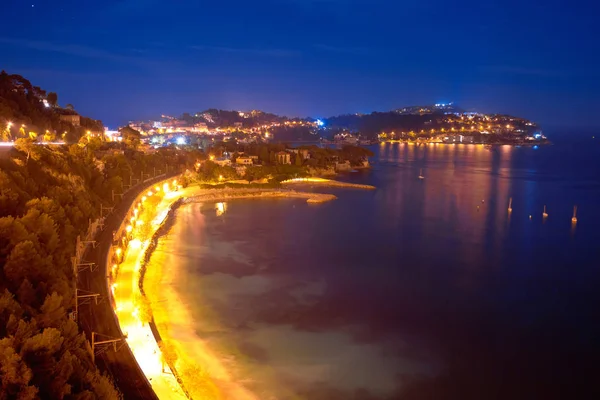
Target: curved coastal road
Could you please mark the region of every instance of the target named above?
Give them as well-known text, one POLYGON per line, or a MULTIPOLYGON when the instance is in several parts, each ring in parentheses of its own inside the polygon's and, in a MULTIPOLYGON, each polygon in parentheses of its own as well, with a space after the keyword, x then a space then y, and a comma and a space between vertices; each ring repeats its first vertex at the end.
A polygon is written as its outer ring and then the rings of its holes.
MULTIPOLYGON (((100 294, 101 298, 98 305, 80 305, 78 322, 91 343, 91 331, 113 338, 120 338, 121 334, 107 291, 106 275, 107 255, 113 239, 112 234, 121 224, 137 195, 152 186, 157 182, 166 178, 162 176, 150 180, 143 186, 124 195, 123 200, 105 220, 104 228, 97 238, 97 247, 89 250, 85 257, 85 262, 95 262, 97 269, 93 272, 87 270, 79 274, 78 288, 100 294)), ((139 366, 124 339, 117 346, 116 352, 111 348, 105 352, 96 356, 96 363, 101 370, 110 373, 116 385, 123 394, 125 399, 142 399, 159 400, 139 366)), ((178 175, 174 173, 166 176, 170 177, 178 175)))

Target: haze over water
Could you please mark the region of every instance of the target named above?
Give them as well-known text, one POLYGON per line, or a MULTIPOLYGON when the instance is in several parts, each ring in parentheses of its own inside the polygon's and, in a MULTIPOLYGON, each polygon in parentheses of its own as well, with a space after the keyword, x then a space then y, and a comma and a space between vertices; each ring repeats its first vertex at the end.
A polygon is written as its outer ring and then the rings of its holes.
POLYGON ((262 399, 444 399, 589 398, 600 361, 600 251, 596 243, 600 218, 600 148, 593 140, 586 146, 566 143, 537 149, 500 147, 490 150, 474 145, 427 145, 385 144, 375 147, 374 168, 370 172, 346 176, 347 181, 377 185, 377 191, 314 189, 338 195, 336 201, 317 206, 294 200, 242 200, 229 202, 223 215, 212 204, 189 204, 179 209, 171 233, 162 239, 157 250, 177 255, 165 269, 171 284, 195 319, 191 323, 197 335, 228 359, 234 356, 237 376, 262 399), (577 226, 570 224, 574 204, 579 206, 577 226), (513 197, 513 214, 507 212, 509 197, 513 197), (544 203, 550 216, 544 222, 542 215, 544 203), (417 178, 422 167, 425 180, 417 178))

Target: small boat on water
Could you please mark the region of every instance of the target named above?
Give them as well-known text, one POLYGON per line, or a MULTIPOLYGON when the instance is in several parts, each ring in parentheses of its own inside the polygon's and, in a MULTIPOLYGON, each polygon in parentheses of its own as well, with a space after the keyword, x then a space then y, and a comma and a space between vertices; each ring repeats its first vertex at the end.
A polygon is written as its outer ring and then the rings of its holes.
POLYGON ((544 210, 542 216, 543 214, 543 218, 547 218, 548 216, 548 214, 546 210, 546 205, 544 205, 544 210))
POLYGON ((423 170, 421 167, 420 172, 418 178, 422 180, 426 178, 424 176, 423 174, 423 170))
POLYGON ((574 207, 572 220, 571 220, 573 224, 577 223, 577 215, 576 217, 577 211, 577 206, 575 205, 574 207))
POLYGON ((508 212, 511 213, 513 209, 512 208, 512 197, 509 199, 508 212))

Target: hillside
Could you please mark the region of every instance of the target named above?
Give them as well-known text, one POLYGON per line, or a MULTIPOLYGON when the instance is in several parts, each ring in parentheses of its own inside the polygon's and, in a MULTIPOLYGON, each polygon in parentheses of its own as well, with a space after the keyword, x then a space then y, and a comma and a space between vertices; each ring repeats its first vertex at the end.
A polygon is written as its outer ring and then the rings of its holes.
MULTIPOLYGON (((407 108, 401 110, 386 112, 374 112, 370 114, 351 114, 332 117, 325 120, 327 126, 332 132, 347 131, 359 133, 363 136, 373 138, 378 136, 382 139, 418 137, 432 137, 442 134, 448 135, 457 134, 481 134, 523 136, 531 135, 540 129, 536 124, 526 119, 509 115, 455 112, 450 112, 442 110, 435 110, 428 112, 406 112, 407 108)), ((419 110, 423 110, 423 107, 414 107, 419 110)))
MULTIPOLYGON (((175 171, 189 163, 186 152, 165 148, 153 154, 146 154, 126 145, 102 143, 97 137, 71 146, 41 146, 29 138, 18 138, 13 148, 7 148, 0 161, 0 378, 0 399, 117 399, 121 397, 108 376, 100 373, 93 362, 89 340, 70 316, 75 304, 75 287, 86 289, 82 282, 76 283, 71 260, 75 253, 77 237, 85 238, 91 223, 100 217, 100 206, 113 207, 121 200, 111 193, 123 193, 136 177, 149 176, 168 165, 170 170, 175 171)), ((3 90, 9 87, 18 89, 2 99, 4 116, 50 128, 58 124, 55 110, 47 110, 40 99, 44 97, 44 92, 18 77, 3 74, 3 90)))
POLYGON ((123 193, 131 177, 151 174, 156 169, 170 165, 172 170, 186 164, 185 153, 169 149, 149 155, 131 149, 115 150, 92 142, 85 146, 77 144, 69 146, 40 146, 27 139, 19 139, 7 157, 0 158, 0 371, 0 398, 34 399, 40 397, 50 399, 74 398, 81 399, 114 399, 119 397, 109 378, 100 374, 92 361, 88 339, 68 316, 74 307, 74 294, 75 278, 71 263, 77 236, 84 238, 90 223, 100 216, 100 206, 113 207, 120 201, 118 196, 113 199, 112 192, 123 193))
POLYGON ((185 113, 178 117, 163 115, 160 120, 142 121, 132 121, 131 125, 145 136, 185 133, 219 135, 226 135, 241 140, 249 141, 274 140, 280 142, 293 141, 315 142, 322 138, 333 139, 339 134, 343 136, 350 134, 361 139, 378 140, 446 140, 451 142, 459 136, 469 136, 487 143, 515 143, 542 137, 541 130, 535 123, 526 119, 509 115, 468 112, 450 103, 421 106, 412 106, 384 112, 374 112, 367 114, 349 114, 334 116, 325 119, 303 118, 291 118, 256 110, 247 112, 226 110, 210 109, 194 114, 185 113))
POLYGON ((0 75, 0 141, 13 141, 19 138, 30 137, 45 141, 64 140, 71 143, 78 141, 87 131, 98 132, 104 131, 102 122, 81 116, 76 124, 60 118, 63 115, 78 115, 71 105, 59 106, 57 93, 49 92, 31 84, 31 82, 19 75, 12 75, 2 71, 0 75))

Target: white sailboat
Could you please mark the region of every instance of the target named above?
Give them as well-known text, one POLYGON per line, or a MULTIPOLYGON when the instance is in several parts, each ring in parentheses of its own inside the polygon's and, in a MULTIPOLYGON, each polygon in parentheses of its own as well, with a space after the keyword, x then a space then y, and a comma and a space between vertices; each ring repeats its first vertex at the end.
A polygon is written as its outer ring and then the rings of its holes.
POLYGON ((422 180, 426 178, 424 176, 423 174, 423 170, 421 167, 420 172, 418 178, 422 180))

